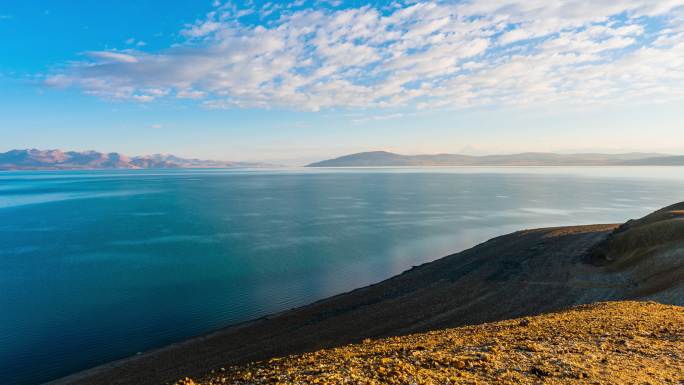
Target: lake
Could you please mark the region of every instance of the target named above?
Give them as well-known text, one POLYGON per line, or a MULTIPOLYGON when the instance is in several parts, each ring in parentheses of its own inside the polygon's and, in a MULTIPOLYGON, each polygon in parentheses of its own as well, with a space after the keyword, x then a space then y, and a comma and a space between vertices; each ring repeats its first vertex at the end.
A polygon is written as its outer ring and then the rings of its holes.
POLYGON ((410 268, 474 245, 492 237, 520 229, 547 226, 622 222, 684 199, 684 169, 675 167, 625 168, 612 167, 558 168, 531 168, 303 169, 254 170, 140 170, 100 171, 0 172, 0 376, 5 384, 35 384, 240 322, 300 305, 385 279, 410 268))

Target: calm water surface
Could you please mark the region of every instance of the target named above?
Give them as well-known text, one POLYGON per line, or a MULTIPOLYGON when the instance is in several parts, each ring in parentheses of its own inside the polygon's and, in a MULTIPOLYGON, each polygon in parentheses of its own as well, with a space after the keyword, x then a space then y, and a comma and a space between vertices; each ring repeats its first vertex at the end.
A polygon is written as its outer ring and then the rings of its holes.
POLYGON ((42 172, 0 172, 0 377, 5 384, 34 384, 259 316, 306 304, 318 299, 382 280, 416 265, 471 246, 494 236, 523 228, 558 225, 621 222, 684 199, 684 168, 471 168, 312 170, 229 170, 42 172))

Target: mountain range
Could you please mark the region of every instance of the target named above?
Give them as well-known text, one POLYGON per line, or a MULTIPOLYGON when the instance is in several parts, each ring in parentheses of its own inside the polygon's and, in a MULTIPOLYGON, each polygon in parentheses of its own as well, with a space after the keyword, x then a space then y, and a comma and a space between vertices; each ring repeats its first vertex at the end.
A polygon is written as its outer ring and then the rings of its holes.
MULTIPOLYGON (((597 153, 571 154, 564 154, 533 152, 515 154, 478 156, 455 154, 404 155, 384 151, 373 151, 352 154, 309 164, 305 167, 405 167, 438 166, 619 166, 684 166, 684 156, 678 156, 654 153, 601 154, 597 153)), ((273 165, 259 162, 243 162, 208 160, 192 158, 184 158, 169 154, 157 154, 141 156, 129 156, 116 152, 105 153, 94 151, 74 151, 27 149, 15 149, 0 154, 0 170, 57 170, 80 169, 133 169, 176 168, 222 168, 245 167, 273 167, 273 165)))
POLYGON ((104 153, 93 151, 71 151, 27 149, 18 149, 0 153, 0 170, 46 170, 69 169, 136 169, 159 168, 215 168, 238 167, 264 167, 269 165, 261 163, 237 162, 207 160, 183 158, 168 154, 159 154, 130 157, 116 152, 104 153))
POLYGON ((564 154, 533 152, 505 155, 493 155, 477 156, 457 154, 411 155, 404 155, 383 151, 374 151, 351 154, 310 164, 306 167, 384 167, 429 166, 677 166, 684 165, 684 156, 675 156, 653 153, 600 154, 596 153, 572 154, 564 154))

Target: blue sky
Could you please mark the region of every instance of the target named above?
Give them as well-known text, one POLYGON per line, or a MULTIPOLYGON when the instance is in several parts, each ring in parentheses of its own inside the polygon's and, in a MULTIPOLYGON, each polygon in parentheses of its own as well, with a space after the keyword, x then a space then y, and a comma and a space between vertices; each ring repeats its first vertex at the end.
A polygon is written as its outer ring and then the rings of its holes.
POLYGON ((252 1, 154 1, 120 2, 7 0, 0 7, 0 150, 30 147, 124 152, 133 155, 162 152, 188 156, 233 160, 262 160, 296 164, 351 152, 380 149, 404 153, 466 152, 475 154, 532 151, 585 152, 655 151, 684 154, 684 0, 626 0, 613 2, 518 0, 479 0, 434 2, 252 1))

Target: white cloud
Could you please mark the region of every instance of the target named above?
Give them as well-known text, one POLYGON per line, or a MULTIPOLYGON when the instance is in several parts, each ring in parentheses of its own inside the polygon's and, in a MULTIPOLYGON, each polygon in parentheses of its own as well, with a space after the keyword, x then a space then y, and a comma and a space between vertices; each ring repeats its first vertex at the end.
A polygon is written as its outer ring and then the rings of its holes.
POLYGON ((218 30, 222 27, 221 23, 211 20, 197 22, 196 24, 187 26, 188 27, 180 32, 184 36, 192 38, 197 38, 205 36, 210 34, 218 30))
POLYGON ((198 91, 190 89, 181 89, 176 92, 176 96, 177 98, 186 99, 201 99, 205 97, 206 93, 202 91, 198 91))
POLYGON ((146 42, 145 42, 141 40, 137 40, 134 38, 129 38, 124 42, 128 45, 134 45, 140 47, 142 47, 146 45, 146 42))
POLYGON ((131 54, 113 51, 92 51, 87 53, 87 55, 95 59, 99 59, 101 63, 113 62, 128 63, 137 63, 138 59, 135 55, 131 55, 131 54))
MULTIPOLYGON (((474 0, 457 3, 423 2, 382 9, 365 6, 347 9, 328 8, 302 9, 292 3, 291 11, 278 2, 263 6, 258 12, 260 17, 274 16, 262 25, 246 24, 241 17, 257 10, 241 9, 230 3, 216 2, 214 10, 179 32, 188 40, 179 45, 155 53, 136 50, 86 52, 90 60, 76 63, 48 76, 45 83, 55 86, 76 86, 99 97, 147 102, 166 97, 197 99, 207 108, 282 107, 313 111, 327 108, 444 107, 466 108, 479 105, 502 105, 525 106, 552 103, 580 104, 617 103, 633 100, 670 100, 684 97, 684 32, 682 19, 684 0, 562 1, 534 0, 474 0)), ((127 44, 140 44, 134 38, 127 44)))
POLYGON ((363 123, 371 121, 381 121, 397 119, 401 118, 405 116, 403 113, 391 113, 393 114, 373 115, 369 116, 365 116, 353 119, 352 120, 353 123, 363 123))

